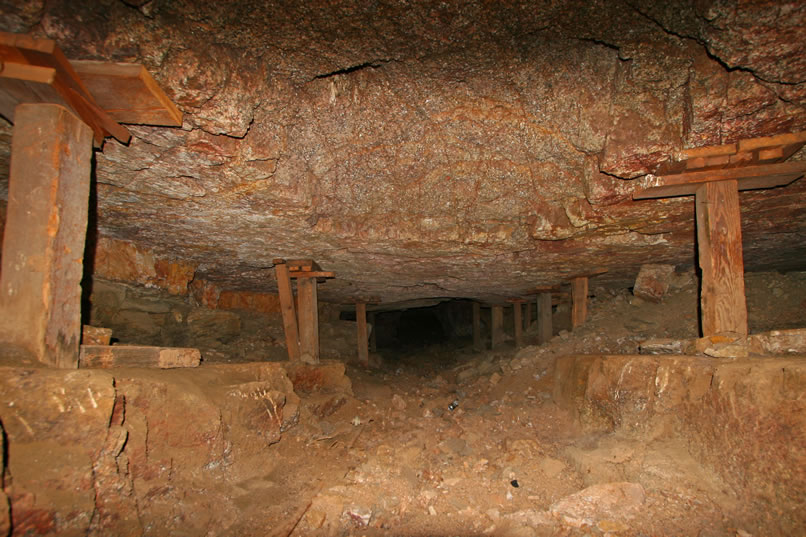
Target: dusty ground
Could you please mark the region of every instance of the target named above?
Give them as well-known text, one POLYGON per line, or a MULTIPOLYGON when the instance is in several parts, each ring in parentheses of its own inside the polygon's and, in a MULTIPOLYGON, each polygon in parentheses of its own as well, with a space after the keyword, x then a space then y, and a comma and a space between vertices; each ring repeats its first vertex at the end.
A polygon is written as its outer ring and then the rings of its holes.
MULTIPOLYGON (((764 522, 765 514, 747 515, 735 492, 711 469, 704 467, 689 453, 688 440, 669 433, 666 421, 635 431, 592 423, 563 410, 554 400, 554 362, 559 355, 582 353, 636 353, 640 342, 648 337, 696 338, 696 284, 682 275, 663 304, 652 304, 623 293, 593 299, 590 322, 573 334, 564 332, 544 346, 474 354, 467 348, 432 348, 409 355, 387 356, 385 369, 376 370, 348 369, 355 397, 325 419, 312 419, 289 432, 278 445, 277 465, 256 481, 275 495, 267 512, 265 494, 253 498, 253 509, 272 520, 276 535, 435 535, 661 535, 744 536, 758 533, 738 520, 764 522)), ((781 287, 783 279, 767 273, 753 286, 781 287)), ((751 319, 765 318, 768 300, 751 304, 751 319)), ((238 534, 256 535, 253 518, 242 520, 238 534)), ((775 523, 759 534, 775 533, 775 523)))

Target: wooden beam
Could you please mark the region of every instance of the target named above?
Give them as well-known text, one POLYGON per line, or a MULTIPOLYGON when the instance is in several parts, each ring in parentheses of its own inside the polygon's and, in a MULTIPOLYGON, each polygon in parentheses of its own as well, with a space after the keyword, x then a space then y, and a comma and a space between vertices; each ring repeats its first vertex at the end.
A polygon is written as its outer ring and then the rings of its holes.
POLYGON ((747 313, 744 282, 741 227, 737 181, 722 181, 703 184, 696 192, 696 210, 699 263, 702 270, 701 309, 701 320, 703 335, 710 336, 725 332, 747 335, 747 313))
POLYGON ((317 281, 313 278, 303 278, 298 280, 297 287, 299 307, 298 313, 299 325, 300 359, 303 363, 319 364, 319 338, 318 315, 317 281))
POLYGON ((139 346, 117 345, 113 346, 91 345, 80 345, 79 368, 111 368, 116 367, 161 368, 199 367, 201 356, 199 349, 189 348, 175 348, 148 346, 139 346))
POLYGON ((552 292, 543 292, 538 295, 537 304, 538 342, 541 344, 545 343, 551 340, 553 334, 552 319, 552 292))
POLYGON ((478 302, 473 302, 472 307, 473 342, 473 349, 477 352, 483 351, 483 346, 481 334, 480 320, 481 312, 480 314, 481 306, 478 302))
POLYGON ((523 328, 522 307, 523 301, 519 300, 513 301, 514 335, 516 348, 523 346, 523 328))
POLYGON ((572 296, 571 322, 572 328, 576 328, 585 322, 587 315, 588 276, 573 278, 571 282, 572 296))
POLYGON ((491 348, 495 349, 499 347, 503 341, 504 332, 503 325, 503 306, 499 305, 493 305, 491 308, 491 348))
POLYGON ((93 61, 83 61, 71 60, 70 64, 91 93, 98 105, 114 120, 121 123, 182 127, 182 114, 162 90, 147 70, 140 64, 117 63, 93 61))
MULTIPOLYGON (((128 143, 131 137, 130 132, 103 111, 70 63, 52 40, 31 38, 32 36, 0 32, 0 62, 5 66, 11 64, 53 69, 53 75, 49 84, 43 84, 37 81, 15 78, 9 75, 20 74, 19 70, 0 70, 0 93, 4 94, 0 101, 6 107, 27 102, 59 104, 67 107, 84 121, 93 131, 95 144, 100 146, 106 136, 112 136, 124 143, 128 143)), ((13 108, 9 119, 13 121, 13 108)), ((10 110, 4 110, 2 114, 7 115, 10 110)))
POLYGON ((281 260, 275 260, 275 269, 282 316, 289 360, 294 361, 300 361, 299 339, 298 324, 291 282, 287 265, 281 260))
POLYGON ((641 183, 643 188, 633 193, 633 199, 646 199, 690 195, 695 194, 698 188, 707 182, 736 180, 738 190, 746 190, 768 188, 787 185, 806 173, 806 161, 794 161, 760 165, 699 171, 662 176, 647 176, 641 183))
POLYGON ((298 279, 307 278, 335 278, 335 273, 331 271, 290 271, 288 275, 292 278, 300 278, 298 279))
MULTIPOLYGON (((62 106, 51 104, 23 104, 17 107, 12 139, 8 202, 0 279, 0 342, 26 351, 31 360, 57 367, 74 368, 78 365, 81 331, 81 283, 87 223, 92 151, 92 131, 84 122, 62 106)), ((2 355, 6 345, 0 345, 2 355)))
POLYGON ((358 359, 360 364, 364 366, 369 366, 369 355, 367 345, 368 341, 366 307, 366 303, 361 302, 357 302, 355 306, 356 308, 357 334, 357 339, 358 359))

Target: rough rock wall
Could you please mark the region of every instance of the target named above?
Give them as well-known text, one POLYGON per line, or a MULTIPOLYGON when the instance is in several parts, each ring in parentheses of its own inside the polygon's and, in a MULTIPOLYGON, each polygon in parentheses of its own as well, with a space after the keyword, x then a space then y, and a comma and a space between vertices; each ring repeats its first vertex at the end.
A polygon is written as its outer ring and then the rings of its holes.
MULTIPOLYGON (((295 392, 294 383, 306 375, 278 364, 210 366, 191 371, 103 370, 62 371, 3 368, 0 380, 4 401, 0 414, 8 441, 8 491, 14 514, 13 535, 117 535, 222 534, 237 521, 240 512, 236 497, 249 493, 235 484, 269 472, 273 464, 269 448, 308 411, 295 392)), ((319 382, 302 386, 305 390, 349 396, 352 392, 342 365, 334 364, 309 369, 307 375, 319 382)))
MULTIPOLYGON (((65 1, 5 5, 1 28, 55 38, 70 57, 143 62, 186 115, 182 129, 131 128, 135 138, 128 148, 112 142, 97 159, 98 223, 102 235, 132 240, 202 267, 203 276, 224 289, 272 291, 271 258, 312 256, 339 277, 321 288, 321 298, 344 301, 358 293, 390 300, 424 297, 505 297, 535 286, 553 284, 591 266, 611 268, 603 281, 624 286, 646 260, 692 265, 693 213, 691 199, 630 203, 631 178, 648 172, 675 150, 806 128, 805 8, 801 2, 716 0, 704 2, 553 1, 511 4, 473 2, 269 3, 244 0, 222 4, 175 1, 80 3, 65 1)), ((802 182, 790 188, 742 195, 748 268, 802 265, 806 218, 802 182)))
POLYGON ((797 533, 802 526, 806 499, 806 463, 802 446, 806 433, 806 414, 802 394, 806 380, 806 368, 799 358, 725 362, 706 358, 629 356, 567 356, 559 359, 555 371, 554 399, 562 406, 572 412, 591 430, 617 431, 622 437, 662 438, 681 437, 687 442, 689 451, 728 484, 737 504, 747 506, 746 513, 769 512, 768 520, 738 520, 748 528, 765 528, 762 532, 783 535, 797 533))

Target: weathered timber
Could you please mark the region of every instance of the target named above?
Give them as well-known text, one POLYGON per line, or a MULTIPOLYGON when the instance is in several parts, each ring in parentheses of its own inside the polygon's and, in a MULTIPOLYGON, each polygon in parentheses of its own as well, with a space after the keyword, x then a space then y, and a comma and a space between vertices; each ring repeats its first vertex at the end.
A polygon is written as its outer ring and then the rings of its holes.
POLYGON ((335 273, 331 271, 290 271, 288 275, 292 278, 296 278, 300 279, 305 278, 335 278, 335 273))
POLYGON ((125 128, 114 120, 97 104, 88 88, 82 81, 70 63, 52 40, 35 38, 25 35, 0 32, 0 59, 4 67, 0 75, 0 104, 4 107, 0 111, 14 122, 16 105, 24 103, 47 103, 65 106, 82 119, 92 130, 95 144, 101 146, 106 136, 112 136, 124 143, 128 143, 132 135, 125 128), (42 80, 41 75, 29 76, 35 71, 24 67, 30 66, 52 70, 52 75, 47 83, 42 80), (19 67, 6 70, 5 66, 13 64, 19 67))
POLYGON ((300 353, 300 360, 305 363, 314 364, 319 364, 319 337, 318 314, 317 281, 312 278, 302 278, 297 281, 299 331, 300 353))
POLYGON ((491 348, 494 349, 498 348, 502 343, 504 338, 503 319, 503 306, 497 305, 493 305, 491 308, 491 348))
POLYGON ((110 345, 112 334, 112 329, 87 325, 83 325, 82 330, 82 334, 81 345, 110 345))
POLYGON ((477 302, 473 302, 472 307, 473 344, 473 349, 478 352, 483 350, 482 338, 481 336, 480 315, 481 305, 477 302))
POLYGON ((83 61, 71 60, 70 64, 91 93, 98 105, 113 119, 121 123, 180 127, 182 123, 182 114, 160 88, 146 69, 141 64, 116 63, 93 61, 83 61))
POLYGON ((553 331, 552 322, 552 292, 543 292, 538 295, 537 302, 538 341, 541 344, 545 343, 551 340, 553 331))
POLYGON ((571 321, 572 328, 576 328, 585 322, 587 315, 588 276, 573 278, 571 282, 572 296, 571 321))
POLYGON ((736 181, 738 190, 747 190, 769 188, 787 185, 802 176, 806 171, 806 161, 793 161, 768 164, 697 171, 661 176, 648 176, 642 182, 642 189, 635 192, 632 196, 635 200, 679 196, 693 195, 703 183, 718 181, 736 181))
POLYGON ((275 270, 278 288, 279 297, 289 360, 296 361, 300 359, 299 336, 297 316, 288 268, 281 260, 275 260, 275 270))
POLYGON ((107 368, 120 367, 170 368, 193 367, 199 366, 201 359, 200 350, 192 348, 175 348, 148 346, 139 346, 117 345, 112 346, 96 345, 81 345, 79 363, 79 368, 107 368))
POLYGON ((727 332, 747 335, 747 314, 744 281, 741 226, 737 181, 721 181, 703 184, 696 192, 696 210, 699 263, 702 270, 701 309, 702 335, 709 336, 727 332))
POLYGON ((73 368, 77 367, 81 329, 80 302, 88 207, 91 166, 92 132, 80 119, 63 107, 51 104, 24 104, 17 107, 13 132, 8 201, 0 280, 0 309, 3 321, 0 331, 0 341, 25 350, 33 360, 58 367, 73 368))
POLYGON ((368 343, 367 322, 366 303, 361 302, 357 302, 355 306, 356 308, 357 338, 358 360, 363 366, 368 366, 369 362, 369 357, 367 345, 368 343))
POLYGON ((532 324, 532 305, 530 301, 525 302, 524 323, 524 330, 528 330, 532 324))

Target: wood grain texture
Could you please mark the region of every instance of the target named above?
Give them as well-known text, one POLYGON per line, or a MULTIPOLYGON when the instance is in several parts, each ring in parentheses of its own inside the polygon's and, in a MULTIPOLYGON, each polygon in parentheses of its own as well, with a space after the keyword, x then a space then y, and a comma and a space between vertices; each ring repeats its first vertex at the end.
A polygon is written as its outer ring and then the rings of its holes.
POLYGON ((538 295, 537 304, 538 339, 540 345, 551 340, 553 331, 552 322, 552 292, 543 292, 538 295))
POLYGON ((726 332, 747 335, 747 313, 744 280, 740 208, 736 181, 705 183, 696 193, 696 210, 699 263, 702 270, 701 297, 701 326, 704 337, 726 332))
POLYGON ((319 363, 319 339, 317 281, 313 278, 304 278, 297 281, 298 302, 299 337, 300 345, 300 360, 305 363, 314 364, 319 363))
POLYGON ((360 363, 365 366, 368 366, 369 361, 368 348, 367 317, 366 310, 366 304, 359 301, 356 305, 357 337, 358 358, 360 363))
POLYGON ((578 277, 571 280, 572 296, 572 301, 571 320, 572 328, 576 328, 585 322, 587 315, 588 277, 578 277))
POLYGON ((290 361, 297 361, 300 359, 299 336, 296 311, 288 268, 284 263, 278 263, 275 259, 275 271, 277 282, 287 348, 290 361))
POLYGON ((148 368, 163 368, 198 367, 201 360, 200 350, 193 348, 178 348, 147 346, 140 346, 118 345, 113 346, 95 345, 81 345, 80 349, 79 368, 143 367, 148 368))

